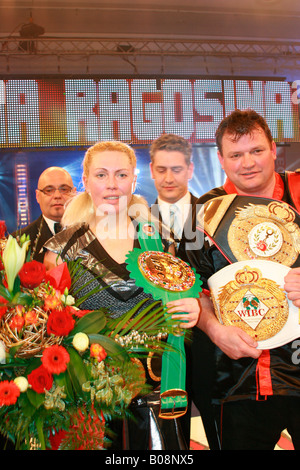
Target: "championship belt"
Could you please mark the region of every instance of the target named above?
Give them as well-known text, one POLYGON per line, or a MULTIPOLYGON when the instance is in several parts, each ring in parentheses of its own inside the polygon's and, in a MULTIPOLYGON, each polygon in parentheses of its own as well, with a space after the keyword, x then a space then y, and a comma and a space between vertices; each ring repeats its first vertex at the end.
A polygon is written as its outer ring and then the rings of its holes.
POLYGON ((216 314, 220 322, 226 325, 238 326, 258 341, 258 349, 269 349, 283 345, 300 336, 300 330, 298 310, 288 298, 283 288, 285 276, 291 267, 300 266, 300 215, 286 203, 264 198, 229 195, 207 202, 208 213, 198 217, 198 228, 206 233, 231 264, 210 277, 208 283, 216 314), (215 210, 216 217, 212 217, 215 210))
MULTIPOLYGON (((135 248, 126 256, 127 268, 130 273, 130 277, 135 280, 136 284, 144 289, 144 291, 152 295, 154 299, 161 300, 164 305, 170 301, 186 297, 199 297, 202 281, 200 281, 199 276, 188 264, 172 255, 163 251, 163 246, 159 235, 154 225, 149 223, 144 223, 139 226, 139 235, 140 249, 135 248)), ((185 390, 186 366, 184 343, 185 331, 176 325, 168 336, 167 342, 170 347, 162 355, 160 410, 159 417, 166 419, 173 419, 181 416, 186 413, 188 403, 187 394, 185 390)), ((174 323, 174 319, 169 321, 174 323)))

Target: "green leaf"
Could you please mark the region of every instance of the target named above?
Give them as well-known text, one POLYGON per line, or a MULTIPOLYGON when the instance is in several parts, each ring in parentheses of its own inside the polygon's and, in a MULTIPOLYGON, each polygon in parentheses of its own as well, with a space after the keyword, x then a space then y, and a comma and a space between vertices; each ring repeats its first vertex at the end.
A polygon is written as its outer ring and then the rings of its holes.
POLYGON ((44 398, 45 398, 44 394, 42 394, 38 393, 31 389, 28 389, 27 392, 27 396, 30 402, 36 409, 40 407, 44 402, 44 398))
POLYGON ((29 364, 28 363, 28 367, 27 367, 24 375, 28 376, 32 371, 38 368, 41 364, 41 358, 39 357, 32 357, 29 364))
POLYGON ((145 299, 141 301, 134 307, 120 318, 114 320, 110 322, 109 326, 113 331, 113 335, 119 334, 128 322, 136 313, 147 300, 148 299, 145 299))
POLYGON ((81 332, 88 334, 93 333, 97 333, 102 330, 105 326, 107 321, 105 316, 102 310, 96 310, 88 313, 79 319, 76 325, 69 336, 69 337, 73 337, 76 333, 81 332))
POLYGON ((21 285, 20 281, 20 277, 18 276, 16 276, 14 283, 13 290, 14 291, 12 291, 14 295, 19 292, 20 292, 20 285, 21 285))
POLYGON ((41 450, 46 450, 45 439, 43 428, 43 421, 39 416, 36 421, 36 426, 38 434, 38 436, 41 446, 41 450))
POLYGON ((26 417, 30 417, 33 416, 36 411, 37 407, 30 402, 32 401, 30 401, 27 393, 22 393, 19 398, 18 401, 20 406, 22 410, 22 414, 26 417))
POLYGON ((11 300, 13 296, 9 291, 7 288, 5 288, 1 283, 0 285, 0 295, 7 300, 11 301, 11 300))
POLYGON ((15 356, 18 350, 21 346, 21 344, 14 346, 9 349, 9 355, 13 357, 15 356))
POLYGON ((77 351, 70 347, 68 350, 70 356, 70 360, 67 366, 67 371, 72 384, 76 394, 80 397, 86 397, 82 389, 82 385, 88 380, 88 376, 87 371, 84 365, 84 363, 81 357, 77 351))
POLYGON ((21 292, 17 292, 12 299, 12 303, 15 305, 29 305, 31 304, 33 300, 31 295, 21 292))
POLYGON ((165 319, 163 311, 164 311, 161 305, 158 309, 153 309, 154 303, 147 308, 142 311, 135 317, 131 321, 124 329, 122 332, 122 335, 128 333, 131 329, 135 329, 139 331, 145 331, 147 326, 153 326, 158 323, 165 323, 165 319))
POLYGON ((70 378, 67 372, 65 372, 54 376, 55 383, 60 387, 64 387, 64 390, 67 396, 67 399, 73 401, 74 401, 74 395, 70 378))

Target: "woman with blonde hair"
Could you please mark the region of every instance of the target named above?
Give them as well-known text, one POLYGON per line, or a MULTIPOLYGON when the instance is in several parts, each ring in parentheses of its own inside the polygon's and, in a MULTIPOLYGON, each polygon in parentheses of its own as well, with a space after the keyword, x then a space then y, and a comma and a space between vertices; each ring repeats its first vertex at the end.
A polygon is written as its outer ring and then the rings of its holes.
MULTIPOLYGON (((113 141, 97 143, 88 149, 83 160, 83 183, 86 191, 73 198, 66 208, 62 223, 66 228, 44 245, 47 250, 44 261, 48 269, 63 261, 80 259, 82 264, 87 268, 81 279, 84 287, 81 291, 82 296, 99 285, 106 288, 88 297, 81 305, 82 309, 94 310, 101 307, 108 308, 110 317, 117 318, 146 298, 150 304, 154 301, 129 276, 125 263, 126 255, 135 247, 139 247, 139 242, 136 235, 139 222, 148 220, 150 212, 146 200, 133 194, 136 183, 136 157, 132 148, 125 143, 113 141)), ((133 450, 187 450, 189 443, 183 443, 178 420, 164 420, 158 417, 159 407, 159 382, 153 382, 154 390, 140 407, 137 401, 132 408, 134 417, 133 424, 129 421, 127 428, 128 449, 133 450), (152 434, 154 425, 157 438, 156 441, 152 434)), ((199 315, 199 305, 196 299, 182 299, 171 303, 169 313, 175 313, 174 318, 183 319, 183 316, 175 312, 185 312, 184 317, 185 323, 180 324, 185 328, 193 327, 197 323, 199 315)), ((162 237, 165 251, 174 251, 173 242, 168 237, 162 237)))

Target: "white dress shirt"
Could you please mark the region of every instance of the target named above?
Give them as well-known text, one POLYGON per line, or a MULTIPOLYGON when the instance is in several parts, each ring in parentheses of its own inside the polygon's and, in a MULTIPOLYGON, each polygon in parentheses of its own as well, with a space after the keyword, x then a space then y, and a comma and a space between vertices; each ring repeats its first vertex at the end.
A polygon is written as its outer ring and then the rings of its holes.
POLYGON ((54 221, 48 218, 43 215, 43 217, 47 224, 49 228, 53 235, 55 235, 54 224, 58 222, 56 221, 54 221))
POLYGON ((168 227, 170 227, 171 215, 171 209, 175 208, 175 216, 173 232, 177 240, 180 240, 182 235, 184 225, 187 218, 190 210, 191 199, 191 195, 188 191, 182 198, 175 203, 171 204, 165 201, 162 201, 158 196, 158 203, 163 223, 168 227))

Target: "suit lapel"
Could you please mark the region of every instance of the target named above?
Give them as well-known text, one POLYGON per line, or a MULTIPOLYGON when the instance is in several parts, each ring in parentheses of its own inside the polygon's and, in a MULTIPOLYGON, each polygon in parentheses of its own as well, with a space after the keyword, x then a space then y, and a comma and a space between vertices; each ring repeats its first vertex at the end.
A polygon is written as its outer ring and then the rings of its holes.
POLYGON ((46 222, 42 216, 38 219, 37 228, 37 237, 39 237, 36 246, 35 254, 34 255, 34 259, 38 261, 42 261, 44 257, 44 255, 41 251, 43 246, 49 239, 53 237, 53 235, 46 222))

